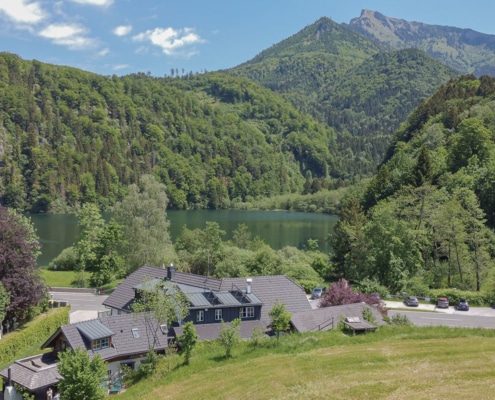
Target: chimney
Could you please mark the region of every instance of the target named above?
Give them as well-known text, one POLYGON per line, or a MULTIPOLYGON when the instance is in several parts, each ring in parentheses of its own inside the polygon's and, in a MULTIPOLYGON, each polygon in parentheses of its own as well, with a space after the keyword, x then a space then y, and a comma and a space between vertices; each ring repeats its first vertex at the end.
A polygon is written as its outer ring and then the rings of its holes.
POLYGON ((8 371, 8 382, 7 386, 12 386, 11 372, 11 368, 9 366, 8 371))
POLYGON ((246 294, 251 294, 252 280, 252 278, 247 278, 246 281, 246 294))
POLYGON ((176 270, 173 263, 171 263, 169 268, 167 270, 167 278, 168 280, 172 280, 175 274, 176 270))

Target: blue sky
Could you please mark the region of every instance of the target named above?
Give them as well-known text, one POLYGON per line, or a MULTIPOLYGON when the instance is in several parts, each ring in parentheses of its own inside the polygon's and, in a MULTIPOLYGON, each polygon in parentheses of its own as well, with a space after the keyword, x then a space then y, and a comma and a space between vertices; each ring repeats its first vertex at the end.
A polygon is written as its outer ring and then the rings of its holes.
POLYGON ((172 68, 187 72, 211 71, 233 67, 252 58, 261 51, 296 33, 325 15, 340 23, 348 23, 352 18, 359 17, 362 9, 371 9, 392 17, 438 25, 447 25, 470 29, 495 35, 495 2, 491 0, 476 0, 469 3, 462 0, 181 0, 0 0, 0 50, 14 53, 25 59, 33 59, 59 65, 67 65, 105 75, 124 75, 136 72, 149 72, 155 76, 169 75, 172 68))

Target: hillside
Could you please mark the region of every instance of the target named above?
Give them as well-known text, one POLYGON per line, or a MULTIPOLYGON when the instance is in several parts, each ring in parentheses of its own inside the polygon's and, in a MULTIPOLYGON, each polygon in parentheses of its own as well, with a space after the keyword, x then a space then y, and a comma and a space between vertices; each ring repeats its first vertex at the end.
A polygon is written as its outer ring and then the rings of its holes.
POLYGON ((254 347, 247 341, 233 349, 233 358, 225 360, 223 349, 215 342, 201 344, 195 348, 189 365, 182 365, 183 359, 175 355, 163 358, 158 374, 154 377, 142 380, 118 396, 123 399, 155 399, 159 398, 180 399, 317 399, 321 398, 344 399, 437 399, 446 398, 454 400, 475 399, 486 399, 486 387, 491 385, 492 379, 490 354, 494 351, 493 330, 470 329, 399 327, 382 327, 378 332, 354 336, 343 335, 340 330, 283 336, 278 344, 272 338, 254 347))
POLYGON ((273 92, 243 78, 230 77, 219 73, 171 78, 154 78, 145 74, 105 77, 68 67, 62 67, 24 60, 11 54, 0 53, 0 203, 32 212, 61 211, 64 206, 91 201, 108 207, 121 196, 125 187, 138 179, 141 174, 153 172, 167 185, 171 208, 221 208, 229 206, 231 201, 244 201, 278 194, 301 192, 307 174, 320 180, 323 187, 339 174, 334 163, 336 157, 334 132, 310 117, 302 114, 273 92))
POLYGON ((394 137, 384 162, 359 199, 348 199, 341 213, 342 220, 337 223, 332 244, 335 252, 333 260, 343 275, 357 281, 367 278, 375 279, 394 291, 425 293, 428 288, 454 288, 493 293, 495 235, 493 231, 495 223, 495 78, 484 76, 478 79, 471 75, 467 75, 441 86, 429 99, 421 103, 410 115, 394 137))
POLYGON ((409 48, 414 48, 422 50, 443 63, 464 74, 473 74, 478 77, 482 75, 495 75, 495 35, 484 34, 473 30, 446 26, 430 25, 419 22, 412 22, 401 19, 388 17, 376 11, 368 10, 363 10, 360 17, 352 19, 346 27, 371 39, 378 45, 392 51, 409 48))
POLYGON ((251 60, 226 72, 234 75, 247 77, 279 93, 301 111, 308 113, 337 130, 340 154, 345 154, 340 169, 347 172, 347 177, 357 175, 371 175, 382 158, 390 138, 403 120, 421 100, 430 96, 438 86, 459 74, 426 54, 415 51, 388 53, 371 40, 327 18, 322 18, 313 24, 306 27, 296 34, 262 52, 251 60))

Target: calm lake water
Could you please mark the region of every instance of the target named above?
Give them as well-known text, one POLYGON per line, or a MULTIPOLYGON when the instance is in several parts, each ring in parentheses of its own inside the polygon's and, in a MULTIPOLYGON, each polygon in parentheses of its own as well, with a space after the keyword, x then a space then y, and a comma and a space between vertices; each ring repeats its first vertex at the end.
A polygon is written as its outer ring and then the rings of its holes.
MULTIPOLYGON (((234 230, 242 223, 247 225, 253 237, 258 236, 275 249, 280 249, 286 246, 303 247, 309 239, 317 239, 321 251, 328 252, 331 248, 325 240, 339 217, 333 215, 275 211, 208 210, 172 210, 167 212, 167 216, 170 222, 170 231, 172 242, 176 239, 185 224, 190 229, 204 229, 207 221, 217 222, 226 233, 224 240, 230 239, 234 230)), ((72 215, 43 215, 38 214, 30 216, 42 244, 41 255, 38 259, 38 266, 45 266, 65 248, 71 246, 79 233, 76 216, 72 215)))

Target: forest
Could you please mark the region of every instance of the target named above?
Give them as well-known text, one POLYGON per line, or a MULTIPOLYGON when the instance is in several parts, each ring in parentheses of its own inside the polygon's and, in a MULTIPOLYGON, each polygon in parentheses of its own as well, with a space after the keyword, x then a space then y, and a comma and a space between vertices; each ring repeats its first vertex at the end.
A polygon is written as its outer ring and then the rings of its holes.
POLYGON ((485 76, 480 79, 467 75, 441 86, 435 94, 416 108, 397 132, 378 172, 364 189, 345 199, 332 240, 334 252, 332 260, 339 273, 354 281, 373 277, 381 284, 396 292, 408 287, 420 296, 431 288, 453 288, 476 291, 485 290, 493 293, 495 244, 494 228, 495 174, 495 79, 485 76))
POLYGON ((171 208, 182 209, 231 207, 233 203, 303 191, 303 187, 308 178, 318 189, 342 186, 336 159, 335 133, 333 129, 300 112, 273 92, 247 80, 216 73, 174 78, 155 78, 145 74, 105 77, 67 67, 54 66, 34 61, 25 61, 14 55, 2 53, 0 60, 0 203, 22 211, 39 212, 61 212, 78 204, 93 202, 106 209, 122 197, 127 186, 138 181, 141 174, 154 173, 166 186, 171 208))

